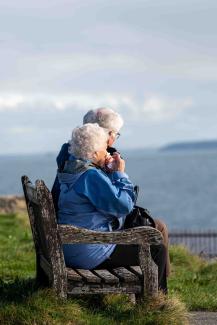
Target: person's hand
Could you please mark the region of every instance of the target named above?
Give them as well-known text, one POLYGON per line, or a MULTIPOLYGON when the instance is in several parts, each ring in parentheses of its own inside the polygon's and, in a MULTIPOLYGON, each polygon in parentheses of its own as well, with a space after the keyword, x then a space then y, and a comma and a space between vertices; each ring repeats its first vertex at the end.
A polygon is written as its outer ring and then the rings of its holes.
POLYGON ((112 156, 112 157, 114 160, 114 171, 118 171, 123 172, 125 171, 125 161, 122 159, 121 158, 119 153, 117 152, 115 152, 112 156))
POLYGON ((110 172, 114 171, 114 158, 108 153, 105 160, 105 168, 106 172, 110 172))
POLYGON ((111 153, 107 153, 105 160, 105 163, 106 165, 112 162, 113 161, 113 157, 109 154, 111 153))

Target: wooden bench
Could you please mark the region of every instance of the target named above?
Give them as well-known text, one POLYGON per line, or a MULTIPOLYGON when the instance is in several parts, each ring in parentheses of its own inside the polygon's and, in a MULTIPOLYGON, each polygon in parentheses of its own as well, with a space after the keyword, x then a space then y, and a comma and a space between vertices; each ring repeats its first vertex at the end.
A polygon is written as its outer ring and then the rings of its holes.
POLYGON ((118 293, 135 294, 136 299, 141 299, 144 297, 156 296, 158 292, 158 284, 157 267, 151 258, 150 249, 150 245, 154 245, 162 243, 162 238, 160 232, 153 228, 149 227, 140 227, 120 231, 108 232, 99 232, 67 225, 61 225, 57 224, 56 216, 51 193, 42 180, 37 180, 34 187, 27 176, 22 176, 22 183, 28 212, 35 246, 36 256, 36 279, 39 284, 47 284, 54 289, 57 295, 62 298, 67 298, 67 296, 85 294, 97 294, 118 293), (122 267, 112 269, 94 270, 74 269, 66 267, 62 247, 63 243, 104 243, 127 244, 135 244, 139 245, 139 255, 140 265, 136 266, 122 267))

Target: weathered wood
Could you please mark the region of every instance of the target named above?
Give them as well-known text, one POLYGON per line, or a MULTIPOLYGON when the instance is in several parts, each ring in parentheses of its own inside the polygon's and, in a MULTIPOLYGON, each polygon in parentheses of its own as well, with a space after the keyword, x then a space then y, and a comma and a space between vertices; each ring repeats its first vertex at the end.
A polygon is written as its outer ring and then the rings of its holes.
POLYGON ((37 196, 37 193, 34 186, 30 183, 29 182, 27 187, 26 185, 26 191, 28 198, 29 201, 35 203, 35 204, 39 204, 37 196))
POLYGON ((45 258, 50 261, 52 269, 52 285, 58 295, 63 298, 66 298, 67 294, 67 277, 62 248, 58 232, 54 208, 51 194, 45 185, 43 181, 37 181, 35 187, 32 185, 27 176, 22 176, 22 182, 28 210, 36 251, 37 278, 41 284, 46 276, 46 274, 40 264, 40 255, 45 254, 45 258))
POLYGON ((157 245, 162 243, 162 236, 160 232, 156 229, 151 227, 141 227, 131 228, 124 230, 112 232, 102 232, 89 230, 84 228, 80 228, 69 225, 58 225, 58 230, 63 244, 64 243, 104 243, 127 244, 141 244, 145 241, 151 245, 157 245))
POLYGON ((67 270, 67 278, 70 280, 72 280, 76 282, 78 281, 81 282, 83 281, 82 276, 77 273, 76 270, 69 268, 65 269, 67 270))
POLYGON ((158 291, 158 268, 157 266, 152 259, 150 251, 150 246, 146 244, 140 245, 139 248, 139 257, 140 265, 143 275, 143 279, 144 283, 143 288, 143 292, 141 298, 145 297, 154 297, 157 295, 158 291))
POLYGON ((105 269, 96 269, 98 270, 93 270, 92 272, 102 279, 103 282, 112 284, 117 283, 119 283, 119 279, 113 274, 107 270, 105 269))
POLYGON ((142 278, 143 277, 141 267, 139 266, 130 266, 128 267, 129 271, 130 271, 140 278, 142 278))
POLYGON ((130 302, 134 305, 136 304, 136 295, 131 293, 129 295, 128 293, 128 298, 130 302))
POLYGON ((91 285, 86 284, 81 286, 77 286, 76 287, 74 283, 69 283, 68 286, 68 296, 72 295, 93 294, 103 294, 116 293, 135 294, 139 295, 142 291, 142 287, 141 285, 133 284, 132 285, 126 284, 122 286, 119 283, 119 285, 103 284, 105 285, 99 284, 89 284, 91 285))
POLYGON ((35 186, 32 185, 27 176, 22 176, 22 182, 35 245, 36 255, 37 278, 40 283, 45 279, 49 278, 49 283, 55 290, 59 297, 65 298, 70 295, 83 294, 114 293, 118 293, 135 294, 137 298, 142 298, 145 296, 155 296, 158 290, 157 267, 151 258, 150 249, 150 245, 157 245, 162 243, 162 237, 160 232, 154 228, 146 227, 141 227, 113 232, 99 232, 67 225, 57 225, 55 212, 51 194, 45 185, 43 181, 37 181, 35 186), (139 256, 140 266, 130 266, 127 268, 122 267, 109 270, 100 269, 92 270, 74 269, 66 268, 63 254, 62 243, 100 243, 135 244, 139 245, 139 256))
POLYGON ((39 201, 41 212, 41 216, 42 220, 41 221, 44 232, 49 253, 50 253, 50 259, 53 271, 53 281, 52 285, 59 297, 66 298, 67 296, 67 276, 64 259, 61 242, 59 237, 56 219, 55 210, 54 208, 51 194, 45 185, 43 181, 38 180, 36 183, 36 187, 37 197, 39 201))
POLYGON ((44 255, 45 258, 50 261, 50 252, 49 252, 46 240, 46 236, 42 222, 41 217, 41 210, 39 205, 32 202, 30 202, 29 205, 30 214, 32 215, 33 222, 33 226, 34 230, 33 230, 37 235, 37 241, 38 251, 39 255, 44 255))
POLYGON ((129 283, 140 283, 140 279, 134 274, 125 268, 123 267, 119 267, 117 268, 111 269, 110 272, 112 273, 120 279, 120 281, 123 281, 129 283))
MULTIPOLYGON (((40 264, 40 258, 41 252, 40 241, 35 219, 34 212, 33 208, 31 204, 32 201, 30 200, 27 191, 27 189, 30 185, 32 188, 32 185, 28 177, 23 175, 21 179, 24 193, 26 204, 29 217, 31 229, 32 231, 33 239, 35 247, 36 255, 36 282, 39 284, 47 284, 47 276, 40 264)), ((35 194, 31 196, 34 197, 34 202, 35 200, 35 194)))
POLYGON ((75 269, 77 273, 81 275, 81 276, 84 280, 85 281, 91 283, 101 283, 101 278, 97 276, 97 275, 93 273, 89 270, 79 269, 75 269))

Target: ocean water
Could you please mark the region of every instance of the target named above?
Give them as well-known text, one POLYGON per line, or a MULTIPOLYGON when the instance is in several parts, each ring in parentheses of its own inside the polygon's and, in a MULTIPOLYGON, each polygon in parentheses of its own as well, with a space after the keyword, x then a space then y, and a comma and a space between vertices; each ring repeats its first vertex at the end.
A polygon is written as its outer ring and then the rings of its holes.
MULTIPOLYGON (((158 217, 162 219, 166 222, 170 229, 217 229, 217 151, 169 151, 165 152, 159 151, 138 151, 127 151, 122 154, 126 161, 126 171, 133 183, 140 186, 140 191, 138 200, 138 204, 150 210, 154 217, 158 217)), ((22 194, 22 188, 20 179, 22 175, 28 175, 31 180, 43 179, 49 188, 51 188, 56 172, 55 154, 47 154, 45 155, 19 156, 0 156, 0 195, 22 194)))

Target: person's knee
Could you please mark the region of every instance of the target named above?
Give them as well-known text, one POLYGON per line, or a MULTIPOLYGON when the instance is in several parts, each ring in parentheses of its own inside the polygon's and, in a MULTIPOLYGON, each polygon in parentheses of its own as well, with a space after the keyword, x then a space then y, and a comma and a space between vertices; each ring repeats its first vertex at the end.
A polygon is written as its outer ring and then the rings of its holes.
POLYGON ((162 221, 158 219, 155 219, 156 229, 160 231, 164 236, 168 236, 168 229, 165 223, 162 221))

